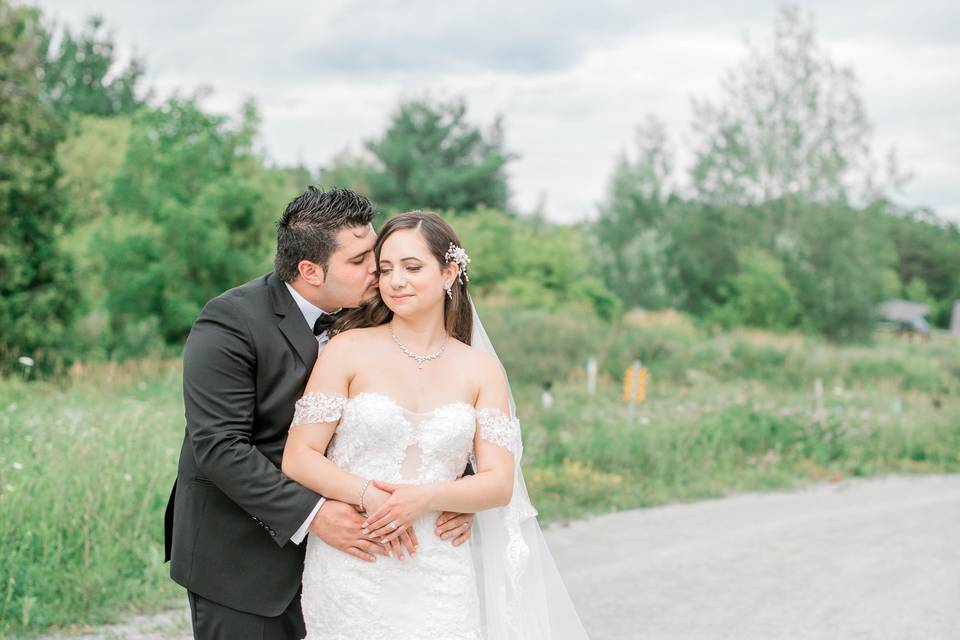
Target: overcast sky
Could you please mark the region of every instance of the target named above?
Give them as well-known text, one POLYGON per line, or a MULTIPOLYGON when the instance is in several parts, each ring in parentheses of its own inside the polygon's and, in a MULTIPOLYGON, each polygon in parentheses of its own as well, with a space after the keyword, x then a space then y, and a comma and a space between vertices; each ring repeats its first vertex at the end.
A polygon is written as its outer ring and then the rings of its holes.
MULTIPOLYGON (((665 120, 682 170, 689 161, 691 97, 717 98, 721 74, 745 56, 745 36, 758 43, 769 40, 777 4, 748 0, 735 3, 615 1, 345 1, 133 2, 129 0, 41 0, 46 15, 76 28, 89 13, 102 13, 125 57, 135 50, 147 62, 148 82, 161 96, 209 85, 208 109, 234 112, 245 97, 254 96, 263 113, 262 143, 272 160, 282 163, 303 162, 314 170, 345 148, 360 151, 363 141, 380 134, 401 97, 464 95, 471 121, 485 126, 502 113, 508 149, 520 155, 510 166, 512 203, 521 210, 531 210, 543 196, 548 217, 561 222, 593 217, 618 154, 631 147, 635 128, 649 112, 665 120)), ((940 214, 960 221, 960 3, 930 0, 873 2, 807 1, 800 6, 814 12, 819 37, 836 62, 853 67, 860 81, 867 112, 875 127, 874 148, 880 154, 895 145, 903 166, 916 176, 898 197, 905 204, 931 206, 940 214)))

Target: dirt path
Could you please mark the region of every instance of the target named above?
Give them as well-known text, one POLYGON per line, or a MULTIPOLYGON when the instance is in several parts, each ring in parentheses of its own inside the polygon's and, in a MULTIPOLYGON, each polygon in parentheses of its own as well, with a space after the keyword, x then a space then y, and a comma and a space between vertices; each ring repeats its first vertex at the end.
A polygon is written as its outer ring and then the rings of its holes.
MULTIPOLYGON (((789 492, 743 494, 728 498, 606 515, 547 530, 547 537, 592 640, 646 638, 671 640, 722 639, 752 640, 907 639, 943 640, 960 638, 960 476, 893 476, 814 486, 789 492)), ((186 610, 136 618, 122 625, 100 628, 85 640, 187 640, 190 636, 186 610)))

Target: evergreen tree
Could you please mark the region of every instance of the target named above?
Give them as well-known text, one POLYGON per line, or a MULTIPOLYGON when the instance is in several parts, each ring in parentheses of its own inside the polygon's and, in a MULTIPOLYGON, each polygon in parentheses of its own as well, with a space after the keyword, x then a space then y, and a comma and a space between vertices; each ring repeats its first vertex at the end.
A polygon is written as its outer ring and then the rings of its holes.
POLYGON ((368 188, 373 199, 381 208, 400 210, 419 209, 450 210, 468 212, 482 206, 504 210, 509 199, 505 166, 512 156, 504 150, 501 120, 496 119, 487 134, 467 121, 465 101, 458 99, 448 102, 435 103, 428 100, 414 100, 403 102, 392 116, 389 127, 380 139, 369 141, 367 147, 374 157, 374 166, 368 174, 368 188))

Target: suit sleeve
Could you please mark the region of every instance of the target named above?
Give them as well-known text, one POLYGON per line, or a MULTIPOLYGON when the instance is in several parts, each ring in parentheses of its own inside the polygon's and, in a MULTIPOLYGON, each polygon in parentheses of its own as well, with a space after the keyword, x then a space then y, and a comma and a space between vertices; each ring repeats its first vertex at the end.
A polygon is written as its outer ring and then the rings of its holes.
POLYGON ((265 527, 278 545, 283 546, 302 524, 321 497, 289 479, 251 443, 256 397, 256 357, 251 337, 240 313, 228 299, 218 298, 208 303, 195 323, 185 345, 183 360, 184 403, 188 435, 199 470, 231 499, 265 527))

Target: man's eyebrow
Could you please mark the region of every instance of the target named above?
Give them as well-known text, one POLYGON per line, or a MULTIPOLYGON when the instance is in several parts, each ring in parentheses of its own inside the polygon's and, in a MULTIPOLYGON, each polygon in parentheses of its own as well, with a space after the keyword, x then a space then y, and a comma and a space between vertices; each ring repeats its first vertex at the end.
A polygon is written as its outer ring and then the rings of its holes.
POLYGON ((373 250, 372 248, 364 251, 348 259, 351 260, 356 260, 360 258, 373 250))

